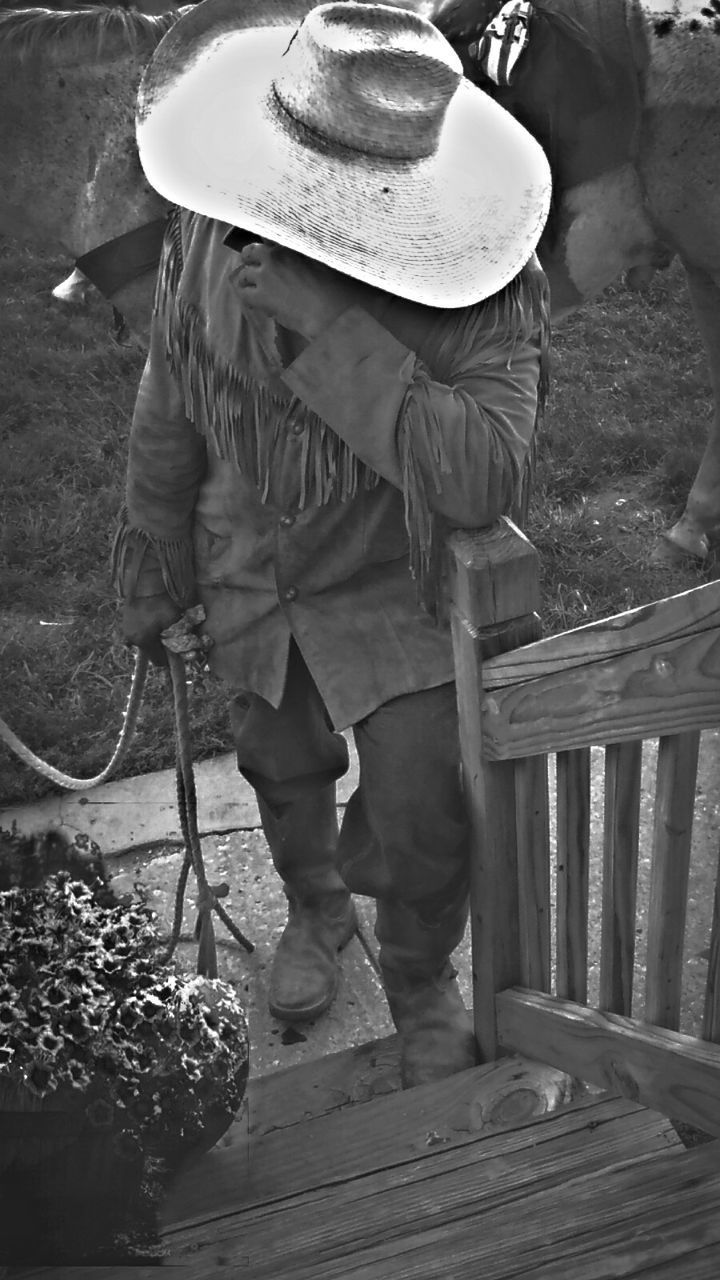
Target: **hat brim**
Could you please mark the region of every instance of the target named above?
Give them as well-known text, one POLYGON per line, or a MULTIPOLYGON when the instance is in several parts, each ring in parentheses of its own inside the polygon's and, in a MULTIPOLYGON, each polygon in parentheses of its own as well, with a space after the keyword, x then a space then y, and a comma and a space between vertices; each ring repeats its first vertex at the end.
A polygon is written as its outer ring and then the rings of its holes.
POLYGON ((436 151, 428 159, 395 161, 320 143, 278 109, 270 87, 284 52, 310 4, 264 6, 256 20, 244 5, 240 27, 237 9, 225 0, 204 0, 167 34, 145 73, 138 101, 137 137, 141 162, 150 183, 169 201, 272 240, 364 282, 425 305, 448 308, 468 306, 501 290, 527 262, 538 243, 550 205, 550 171, 545 155, 532 136, 486 94, 464 79, 451 101, 436 151), (292 9, 291 22, 278 22, 292 9))

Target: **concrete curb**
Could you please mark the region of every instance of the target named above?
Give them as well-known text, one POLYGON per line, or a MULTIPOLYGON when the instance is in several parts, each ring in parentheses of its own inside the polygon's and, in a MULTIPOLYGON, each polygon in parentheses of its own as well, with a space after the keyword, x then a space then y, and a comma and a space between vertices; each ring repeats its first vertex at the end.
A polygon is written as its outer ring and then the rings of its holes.
MULTIPOLYGON (((84 833, 94 839, 106 855, 111 856, 157 844, 182 842, 177 809, 174 768, 108 783, 87 791, 64 792, 33 803, 0 810, 0 826, 8 830, 15 822, 20 833, 29 835, 52 828, 62 828, 73 834, 84 833)), ((198 825, 201 836, 258 828, 260 823, 255 793, 237 771, 234 753, 230 752, 196 765, 194 770, 198 802, 198 825)), ((345 804, 357 785, 358 765, 354 745, 348 737, 351 760, 350 769, 338 784, 338 804, 345 804)))

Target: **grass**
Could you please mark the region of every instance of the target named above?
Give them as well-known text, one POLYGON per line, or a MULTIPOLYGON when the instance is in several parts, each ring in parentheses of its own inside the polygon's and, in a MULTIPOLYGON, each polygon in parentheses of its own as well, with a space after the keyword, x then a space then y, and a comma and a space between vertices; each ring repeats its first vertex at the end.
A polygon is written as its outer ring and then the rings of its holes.
POLYGON ((618 283, 555 331, 552 392, 545 430, 541 435, 534 496, 527 531, 541 555, 545 631, 551 633, 696 586, 718 575, 715 554, 704 566, 688 560, 674 566, 655 562, 662 532, 680 516, 705 444, 713 408, 705 355, 693 321, 683 272, 677 263, 639 295, 618 283))
MULTIPOLYGON (((0 462, 4 517, 0 537, 0 714, 32 750, 67 772, 88 777, 103 768, 116 738, 129 685, 133 656, 117 639, 118 613, 109 585, 107 567, 115 514, 122 495, 127 437, 143 356, 115 342, 109 308, 98 299, 86 310, 64 309, 49 292, 71 267, 66 259, 36 253, 9 240, 0 242, 0 462)), ((545 631, 552 632, 693 586, 715 575, 715 563, 669 567, 651 561, 658 535, 681 511, 705 440, 712 407, 704 354, 694 327, 681 271, 674 267, 639 296, 618 285, 556 332, 552 399, 540 445, 536 489, 527 531, 542 556, 545 631)), ((153 670, 134 746, 121 773, 132 774, 172 765, 174 756, 172 723, 163 676, 153 670)), ((195 755, 200 760, 230 747, 224 692, 211 681, 191 706, 195 755)), ((0 805, 23 802, 56 790, 0 745, 0 805)))

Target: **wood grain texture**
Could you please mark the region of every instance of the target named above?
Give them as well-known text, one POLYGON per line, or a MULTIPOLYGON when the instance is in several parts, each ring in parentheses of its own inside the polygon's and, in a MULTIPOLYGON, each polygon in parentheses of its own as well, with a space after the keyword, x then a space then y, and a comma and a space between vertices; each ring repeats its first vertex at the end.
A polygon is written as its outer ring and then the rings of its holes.
POLYGON ((507 1050, 521 1054, 532 1052, 535 1057, 603 1088, 614 1089, 669 1117, 683 1121, 708 1134, 720 1136, 720 1047, 696 1038, 610 1013, 603 1013, 541 993, 517 988, 497 995, 498 1038, 507 1050))
MULTIPOLYGON (((40 1268, 30 1267, 16 1267, 8 1268, 5 1274, 0 1266, 0 1276, 6 1275, 13 1280, 158 1280, 157 1268, 152 1266, 130 1266, 77 1265, 75 1266, 56 1266, 40 1268)), ((174 1280, 189 1280, 191 1272, 187 1264, 164 1263, 165 1269, 174 1280)))
POLYGON ((550 857, 547 757, 529 757, 516 762, 515 770, 518 889, 522 984, 541 990, 549 991, 551 974, 551 915, 549 871, 550 857))
POLYGON ((462 618, 474 628, 490 628, 539 611, 541 600, 539 582, 539 559, 537 551, 522 532, 506 516, 495 525, 485 530, 466 530, 453 533, 449 539, 450 589, 454 607, 462 618))
MULTIPOLYGON (((497 880, 493 844, 499 835, 488 815, 486 775, 483 765, 480 720, 480 702, 482 694, 482 659, 478 635, 469 628, 456 612, 452 618, 463 786, 471 828, 470 867, 470 912, 472 947, 473 1013, 475 1032, 482 1060, 493 1060, 496 1055, 494 994, 496 963, 494 949, 493 906, 502 887, 497 880)), ((506 838, 514 840, 514 802, 507 798, 501 810, 500 822, 506 838)), ((509 783, 513 785, 512 771, 505 769, 509 783)), ((505 892, 511 893, 509 881, 505 892)))
POLYGON ((346 1106, 364 1104, 400 1088, 399 1061, 399 1037, 392 1035, 261 1076, 250 1077, 246 1094, 250 1134, 257 1138, 266 1132, 291 1127, 305 1120, 330 1113, 346 1106))
POLYGON ((190 1218, 212 1206, 235 1202, 239 1180, 247 1176, 246 1164, 250 1147, 268 1133, 295 1132, 303 1122, 333 1113, 348 1106, 359 1107, 375 1099, 400 1090, 399 1039, 394 1035, 261 1076, 251 1076, 241 1112, 220 1144, 177 1175, 163 1204, 163 1219, 170 1221, 190 1218))
POLYGON ((450 538, 452 623, 463 781, 472 830, 471 859, 471 912, 474 1027, 481 1061, 491 1061, 496 1055, 494 991, 521 979, 515 853, 517 839, 515 783, 511 770, 486 765, 484 758, 480 712, 483 695, 483 662, 488 655, 537 638, 540 622, 535 612, 539 599, 538 557, 530 542, 506 519, 488 531, 459 533, 450 538))
POLYGON ((586 1003, 588 988, 587 957, 588 949, 589 854, 590 848, 590 749, 558 753, 556 763, 557 862, 556 867, 556 988, 558 996, 582 1003, 586 1003))
POLYGON ((656 792, 653 837, 653 854, 647 932, 647 956, 645 1018, 654 1024, 678 1030, 680 1020, 683 954, 692 830, 700 736, 698 731, 661 738, 658 745, 656 792))
POLYGON ((685 1280, 684 1260, 701 1248, 712 1248, 720 1260, 720 1226, 716 1209, 720 1178, 717 1153, 687 1152, 676 1161, 653 1157, 627 1165, 588 1173, 568 1183, 561 1195, 553 1188, 531 1190, 523 1200, 506 1208, 470 1209, 461 1221, 433 1229, 427 1222, 412 1236, 383 1240, 336 1260, 324 1260, 317 1264, 257 1272, 257 1280, 430 1280, 447 1280, 524 1280, 544 1268, 544 1280, 556 1280, 561 1274, 574 1280, 620 1280, 621 1276, 650 1280, 657 1264, 672 1258, 675 1264, 675 1280, 685 1280))
POLYGON ((715 885, 708 966, 702 1033, 704 1039, 720 1044, 720 851, 715 885))
POLYGON ((494 992, 520 981, 522 972, 516 849, 516 802, 514 769, 501 763, 484 767, 482 785, 486 792, 487 802, 480 819, 474 828, 474 845, 471 878, 471 911, 474 1025, 480 1060, 489 1061, 497 1057, 494 992))
POLYGON ((650 646, 654 648, 667 642, 678 641, 707 632, 720 631, 720 581, 715 581, 665 599, 540 640, 520 653, 508 653, 489 662, 486 676, 488 689, 498 689, 523 679, 557 675, 566 677, 577 667, 582 668, 650 646))
POLYGON ((572 1083, 563 1072, 537 1061, 508 1057, 452 1077, 442 1083, 377 1097, 366 1105, 346 1100, 336 1109, 293 1120, 287 1110, 286 1096, 295 1092, 295 1075, 300 1096, 305 1096, 313 1062, 265 1077, 261 1123, 251 1096, 248 1111, 257 1118, 231 1144, 219 1146, 177 1176, 164 1207, 163 1220, 169 1229, 182 1222, 208 1221, 240 1207, 299 1193, 313 1186, 365 1173, 378 1166, 417 1160, 450 1143, 456 1144, 518 1127, 561 1106, 573 1097, 572 1083), (269 1122, 274 1112, 278 1118, 275 1128, 269 1122))
POLYGON ((716 629, 631 651, 545 675, 530 655, 535 646, 516 651, 515 683, 498 689, 493 685, 494 659, 485 664, 483 675, 486 692, 482 707, 483 748, 489 759, 501 759, 543 752, 565 750, 631 738, 641 738, 716 726, 720 723, 720 630, 716 629))
POLYGON ((603 1010, 629 1015, 632 1009, 633 973, 634 969, 640 800, 642 763, 642 742, 630 742, 609 746, 606 750, 603 849, 603 873, 599 1002, 603 1010))
POLYGON ((317 1149, 325 1159, 324 1175, 301 1191, 290 1195, 282 1185, 275 1194, 268 1178, 268 1198, 245 1208, 218 1214, 214 1220, 176 1228, 165 1236, 174 1261, 190 1258, 198 1280, 217 1273, 217 1265, 233 1268, 244 1264, 252 1277, 314 1276, 351 1274, 361 1258, 364 1267, 379 1267, 377 1274, 397 1274, 382 1265, 403 1267, 407 1252, 413 1265, 410 1274, 431 1277, 455 1274, 438 1266, 440 1257, 460 1258, 468 1245, 485 1260, 493 1257, 499 1232, 485 1233, 485 1217, 503 1219, 507 1244, 519 1229, 528 1200, 542 1188, 561 1202, 567 1182, 627 1161, 647 1167, 654 1158, 674 1164, 683 1154, 660 1121, 632 1105, 612 1098, 563 1111, 504 1134, 464 1136, 460 1142, 443 1130, 433 1130, 433 1142, 420 1144, 416 1159, 399 1162, 379 1151, 372 1169, 350 1163, 346 1176, 338 1178, 336 1159, 340 1147, 352 1147, 357 1137, 350 1115, 334 1117, 335 1140, 329 1148, 318 1129, 327 1127, 325 1121, 311 1122, 304 1132, 307 1152, 317 1149), (418 1244, 426 1252, 427 1271, 418 1271, 418 1244))

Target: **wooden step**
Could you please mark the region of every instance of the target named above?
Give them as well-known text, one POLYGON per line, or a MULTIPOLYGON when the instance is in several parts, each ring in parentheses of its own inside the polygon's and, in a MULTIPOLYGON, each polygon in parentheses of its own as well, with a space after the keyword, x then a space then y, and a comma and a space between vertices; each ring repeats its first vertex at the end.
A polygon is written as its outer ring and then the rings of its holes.
MULTIPOLYGON (((594 1255, 605 1218, 604 1199, 625 1252, 638 1210, 631 1197, 644 1196, 644 1210, 676 1199, 690 1220, 700 1219, 720 1187, 720 1155, 708 1147, 687 1154, 668 1121, 628 1100, 597 1094, 564 1101, 569 1078, 533 1063, 511 1058, 461 1074, 439 1084, 385 1095, 372 1094, 373 1069, 393 1061, 393 1040, 364 1047, 355 1076, 347 1071, 353 1055, 333 1055, 340 1061, 317 1063, 314 1082, 309 1064, 265 1078, 251 1090, 243 1143, 238 1132, 229 1147, 214 1152, 179 1180, 167 1204, 163 1237, 171 1263, 188 1265, 198 1280, 240 1274, 262 1280, 432 1280, 436 1277, 524 1277, 546 1263, 539 1246, 548 1239, 548 1221, 556 1223, 557 1249, 552 1264, 571 1269, 546 1274, 583 1277, 584 1252, 594 1255), (688 1155, 706 1163, 692 1174, 683 1169, 688 1155), (696 1206, 693 1188, 696 1175, 699 1189, 696 1206)), ((668 1207, 654 1215, 670 1239, 669 1249, 677 1249, 668 1207)), ((716 1244, 697 1229, 693 1249, 716 1244)))
MULTIPOLYGON (((416 1153, 418 1134, 436 1134, 435 1143, 459 1139, 462 1133, 490 1135, 552 1111, 587 1091, 559 1070, 513 1055, 434 1085, 408 1091, 397 1101, 390 1101, 400 1090, 398 1037, 391 1036, 249 1081, 245 1108, 221 1144, 178 1176, 166 1200, 163 1217, 166 1226, 202 1218, 204 1214, 234 1209, 260 1194, 262 1170, 267 1167, 270 1180, 277 1177, 276 1165, 283 1169, 283 1179, 313 1176, 299 1127, 307 1122, 373 1105, 374 1128, 381 1129, 387 1115, 387 1128, 381 1139, 374 1137, 369 1157, 371 1163, 377 1157, 379 1140, 390 1156, 400 1161, 416 1153)), ((313 1132, 327 1147, 333 1144, 337 1124, 329 1121, 313 1132)), ((347 1121, 362 1135, 366 1124, 363 1118, 347 1121)), ((358 1149, 352 1149, 351 1162, 360 1160, 358 1149)))
MULTIPOLYGON (((631 1101, 599 1092, 581 1095, 564 1073, 519 1058, 508 1058, 405 1093, 397 1089, 397 1040, 391 1038, 252 1081, 243 1114, 223 1144, 183 1172, 166 1201, 163 1230, 167 1271, 209 1280, 423 1280, 650 1280, 716 1280, 720 1272, 720 1141, 686 1151, 669 1121, 631 1101)), ((83 1268, 86 1279, 122 1280, 137 1268, 83 1268)), ((58 1273, 38 1270, 34 1275, 58 1279, 58 1273)))
POLYGON ((691 1276, 717 1277, 720 1254, 720 1143, 687 1151, 677 1146, 662 1119, 624 1100, 589 1100, 513 1130, 485 1137, 454 1127, 445 1111, 439 1129, 427 1129, 432 1107, 418 1130, 418 1114, 404 1126, 400 1095, 377 1104, 298 1125, 292 1151, 264 1136, 249 1154, 248 1179, 239 1191, 247 1205, 231 1211, 227 1205, 197 1221, 166 1230, 171 1262, 188 1264, 195 1280, 244 1275, 260 1280, 473 1280, 616 1280, 620 1277, 661 1274, 681 1280, 691 1276))

